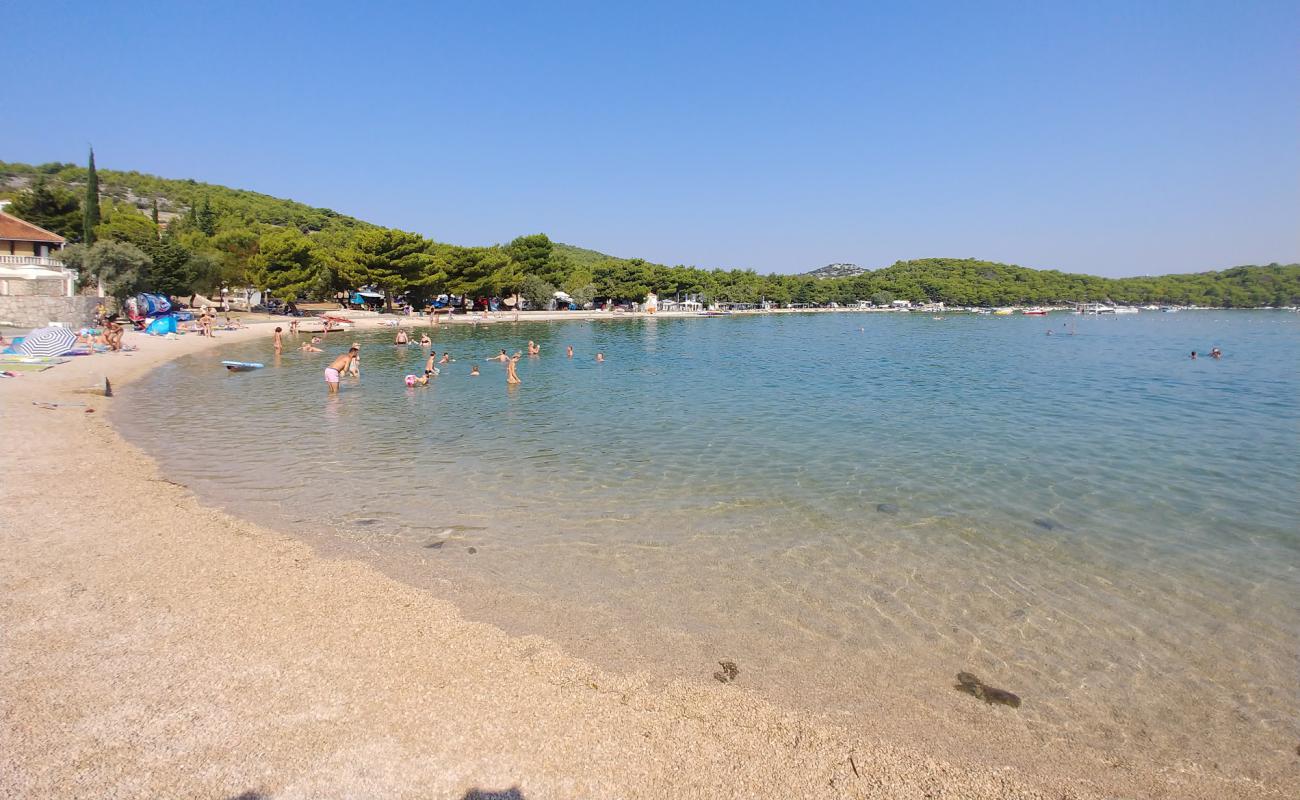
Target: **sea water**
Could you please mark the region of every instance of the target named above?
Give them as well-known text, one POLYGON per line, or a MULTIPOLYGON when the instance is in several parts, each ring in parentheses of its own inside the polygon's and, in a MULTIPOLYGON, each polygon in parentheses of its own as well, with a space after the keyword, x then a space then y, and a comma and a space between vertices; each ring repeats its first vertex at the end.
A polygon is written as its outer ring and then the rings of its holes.
POLYGON ((426 387, 406 388, 403 376, 423 373, 427 348, 393 345, 393 331, 330 334, 323 353, 271 352, 269 338, 178 359, 125 390, 115 421, 175 478, 233 513, 304 534, 324 549, 371 560, 395 575, 453 598, 467 613, 516 633, 543 633, 598 664, 708 682, 720 659, 738 663, 738 683, 781 702, 865 722, 884 735, 921 729, 961 754, 992 747, 1010 763, 1026 742, 1056 742, 1105 764, 1152 764, 1161 769, 1220 769, 1253 781, 1288 769, 1300 731, 1296 679, 1300 672, 1300 315, 1284 312, 1198 311, 1115 316, 988 317, 853 313, 460 325, 431 329, 434 350, 454 357, 426 387), (1019 694, 1024 705, 999 717, 952 687, 958 670, 1019 694), (354 339, 362 343, 361 376, 327 397, 322 368, 354 339), (521 386, 506 387, 503 365, 485 357, 525 349, 533 339, 542 355, 519 360, 521 386), (265 362, 256 372, 227 373, 221 358, 265 362))

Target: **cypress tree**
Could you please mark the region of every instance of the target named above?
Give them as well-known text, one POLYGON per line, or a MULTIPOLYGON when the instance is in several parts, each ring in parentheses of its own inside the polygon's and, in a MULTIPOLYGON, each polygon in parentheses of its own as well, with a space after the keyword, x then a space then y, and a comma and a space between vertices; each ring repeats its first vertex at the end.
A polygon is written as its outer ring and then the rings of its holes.
POLYGON ((89 156, 86 196, 83 205, 83 241, 88 245, 93 244, 95 240, 94 228, 99 224, 100 220, 98 181, 94 158, 93 148, 91 148, 89 156))
POLYGON ((153 223, 156 227, 159 225, 159 209, 157 196, 152 200, 152 213, 151 215, 153 223))

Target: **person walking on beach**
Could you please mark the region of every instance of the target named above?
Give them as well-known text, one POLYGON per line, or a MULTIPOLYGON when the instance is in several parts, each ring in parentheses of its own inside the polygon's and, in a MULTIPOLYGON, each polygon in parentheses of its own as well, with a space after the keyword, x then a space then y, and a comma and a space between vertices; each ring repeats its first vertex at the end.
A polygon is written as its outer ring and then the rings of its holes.
POLYGON ((282 328, 278 326, 274 329, 273 344, 276 354, 281 354, 283 345, 282 338, 282 328))
POLYGON ((340 376, 354 366, 355 362, 359 359, 359 345, 355 344, 345 353, 335 358, 324 370, 324 379, 327 384, 328 394, 333 395, 338 393, 339 388, 340 376))
POLYGON ((516 365, 522 354, 518 352, 506 362, 506 381, 508 385, 517 385, 522 383, 516 372, 516 365))

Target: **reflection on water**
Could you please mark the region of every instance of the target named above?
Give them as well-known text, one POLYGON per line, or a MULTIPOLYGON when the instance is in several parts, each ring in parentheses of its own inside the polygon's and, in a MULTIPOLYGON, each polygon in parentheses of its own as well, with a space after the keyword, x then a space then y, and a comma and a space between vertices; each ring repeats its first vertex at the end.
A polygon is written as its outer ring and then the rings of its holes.
POLYGON ((1161 765, 1216 763, 1228 773, 1264 777, 1296 746, 1298 713, 1297 502, 1300 401, 1297 315, 1261 312, 1202 312, 1113 318, 931 318, 918 315, 834 315, 442 327, 433 331, 434 349, 456 357, 427 388, 406 388, 401 376, 423 371, 424 350, 390 345, 391 333, 347 334, 318 354, 288 352, 278 366, 236 375, 216 367, 219 358, 264 360, 269 341, 179 360, 130 388, 119 424, 175 477, 237 513, 310 534, 453 597, 470 613, 519 632, 541 632, 598 661, 706 679, 723 656, 740 664, 742 685, 831 713, 868 714, 883 732, 896 720, 930 720, 950 738, 1009 743, 1061 740, 1103 755, 1136 750, 1161 765), (1025 698, 1008 722, 952 688, 962 670, 1025 698), (353 337, 363 342, 362 376, 328 399, 320 371, 353 337), (533 338, 543 355, 519 360, 520 387, 507 391, 497 349, 520 350, 533 338), (1222 346, 1221 362, 1185 355, 1222 346))

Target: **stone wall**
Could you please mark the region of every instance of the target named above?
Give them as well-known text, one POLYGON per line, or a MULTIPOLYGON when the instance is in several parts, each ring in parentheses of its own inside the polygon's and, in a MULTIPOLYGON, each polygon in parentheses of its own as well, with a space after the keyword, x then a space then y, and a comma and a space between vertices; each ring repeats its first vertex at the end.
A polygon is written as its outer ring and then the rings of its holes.
POLYGON ((0 325, 16 327, 41 327, 53 322, 60 322, 69 327, 78 328, 86 326, 93 322, 95 308, 99 301, 96 296, 84 296, 72 297, 26 296, 0 296, 0 325))

